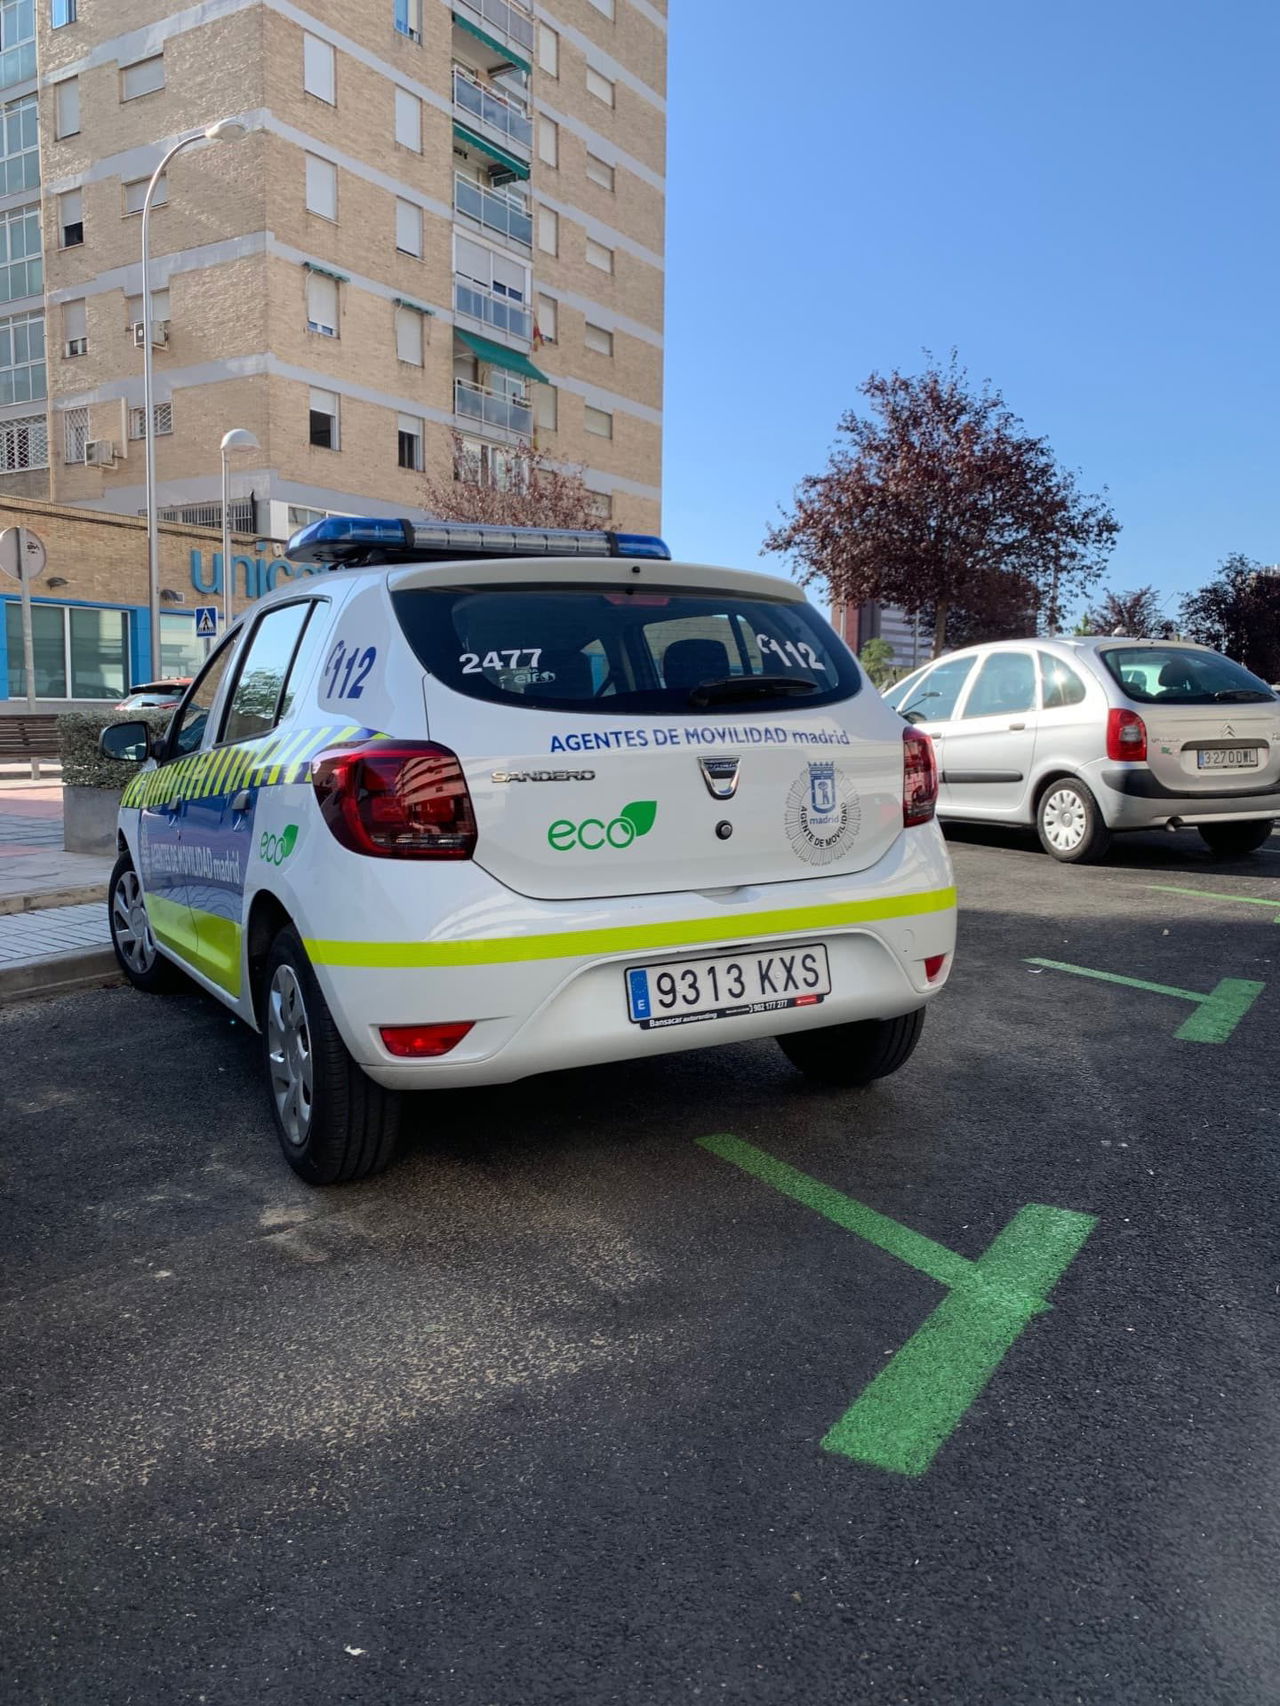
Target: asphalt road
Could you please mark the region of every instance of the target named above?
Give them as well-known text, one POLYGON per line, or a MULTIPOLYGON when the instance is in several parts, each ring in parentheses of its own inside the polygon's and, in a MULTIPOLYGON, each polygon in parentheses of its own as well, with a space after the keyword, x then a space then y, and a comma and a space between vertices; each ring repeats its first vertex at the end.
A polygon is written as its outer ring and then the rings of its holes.
POLYGON ((952 837, 964 909, 959 966, 908 1069, 868 1094, 810 1088, 771 1045, 733 1048, 420 1101, 404 1161, 378 1182, 316 1195, 288 1174, 268 1132, 255 1041, 209 1000, 108 991, 0 1012, 1 1124, 0 1695, 8 1706, 240 1705, 637 1706, 678 1701, 1257 1706, 1280 1695, 1280 1507, 1275 1496, 1280 1447, 1280 1145, 1280 838, 1253 860, 1213 866, 1192 834, 1127 840, 1107 868, 1063 869, 1020 840, 970 833, 952 837), (793 1197, 696 1140, 725 1133, 964 1257, 978 1258, 1029 1203, 1095 1218, 1041 1217, 1088 1232, 1011 1336, 991 1324, 1026 1302, 1026 1283, 931 1279, 886 1221, 888 1249, 793 1197), (920 1473, 821 1443, 883 1370, 871 1400, 885 1453, 955 1388, 957 1417, 920 1473), (1224 978, 1266 984, 1209 1010, 1222 1041, 1177 1038, 1224 978), (1027 963, 1034 958, 1183 990, 1183 998, 1027 963), (961 1388, 984 1356, 995 1371, 969 1404, 961 1388))

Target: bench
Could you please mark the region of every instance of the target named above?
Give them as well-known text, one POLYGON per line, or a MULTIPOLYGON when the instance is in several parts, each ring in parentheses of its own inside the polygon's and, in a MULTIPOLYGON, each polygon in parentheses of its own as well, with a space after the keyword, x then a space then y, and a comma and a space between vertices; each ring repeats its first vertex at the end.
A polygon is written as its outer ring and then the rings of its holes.
POLYGON ((41 759, 57 760, 59 756, 59 745, 56 715, 0 715, 0 761, 11 759, 30 761, 32 780, 39 780, 41 775, 40 764, 41 759))

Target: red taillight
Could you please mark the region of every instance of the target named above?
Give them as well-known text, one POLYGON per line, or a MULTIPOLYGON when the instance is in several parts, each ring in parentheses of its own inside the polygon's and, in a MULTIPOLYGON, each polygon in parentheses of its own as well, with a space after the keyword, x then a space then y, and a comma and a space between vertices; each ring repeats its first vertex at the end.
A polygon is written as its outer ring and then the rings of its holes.
POLYGON ((1107 736, 1106 746, 1108 759, 1123 761, 1145 761, 1147 757, 1147 732, 1142 718, 1135 711, 1119 708, 1111 708, 1108 715, 1107 736))
POLYGON ((428 1025, 381 1027, 380 1034, 388 1052, 399 1058, 414 1059, 437 1058, 451 1052, 473 1028, 474 1022, 452 1022, 428 1025))
POLYGON ((380 857, 416 859, 470 859, 477 840, 475 817, 462 767, 453 751, 430 743, 397 743, 328 752, 312 762, 312 780, 324 819, 339 842, 353 852, 380 857))
POLYGON ((927 823, 934 817, 938 793, 938 775, 935 752, 930 737, 914 727, 904 729, 903 825, 909 827, 927 823))

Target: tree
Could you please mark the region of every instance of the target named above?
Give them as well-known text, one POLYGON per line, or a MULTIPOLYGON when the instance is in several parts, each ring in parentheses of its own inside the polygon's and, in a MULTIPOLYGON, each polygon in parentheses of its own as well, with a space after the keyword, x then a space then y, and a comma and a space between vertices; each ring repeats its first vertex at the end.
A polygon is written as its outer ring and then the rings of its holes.
POLYGON ((859 660, 875 687, 882 690, 894 677, 894 649, 892 643, 881 636, 867 640, 858 654, 859 660))
POLYGON ((789 554, 803 582, 828 580, 833 598, 856 604, 875 600, 934 615, 934 656, 946 646, 949 612, 963 609, 973 625, 1003 627, 1045 611, 1056 625, 1067 594, 1085 592, 1100 576, 1120 527, 1104 499, 1082 495, 1073 474, 1059 467, 1045 439, 1030 436, 989 384, 975 391, 953 353, 946 367, 932 362, 921 375, 872 373, 859 389, 870 405, 866 413, 846 412, 837 429, 847 443, 833 449, 825 473, 805 477, 797 489, 793 510, 765 536, 764 551, 789 554))
POLYGON ((445 480, 427 476, 422 491, 423 506, 429 518, 451 522, 591 530, 601 527, 600 496, 586 487, 583 468, 554 466, 543 451, 528 442, 487 451, 483 464, 467 447, 460 434, 453 434, 453 478, 445 480))
POLYGON ((1264 571, 1258 563, 1237 552, 1224 560, 1216 577, 1197 592, 1186 595, 1181 602, 1182 625, 1186 636, 1227 654, 1270 683, 1280 681, 1280 575, 1264 571))
POLYGON ((1117 630, 1130 637, 1159 637, 1168 625, 1162 611, 1160 598, 1154 587, 1147 585, 1128 592, 1105 591, 1097 604, 1086 611, 1080 633, 1109 636, 1117 630))

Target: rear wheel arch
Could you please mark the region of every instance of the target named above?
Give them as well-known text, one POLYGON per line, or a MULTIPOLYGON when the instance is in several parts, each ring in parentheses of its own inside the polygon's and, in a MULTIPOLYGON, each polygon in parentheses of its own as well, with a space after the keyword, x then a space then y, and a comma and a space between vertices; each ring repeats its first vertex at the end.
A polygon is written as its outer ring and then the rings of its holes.
POLYGON ((1050 768, 1037 777, 1028 797, 1030 808, 1029 822, 1034 826, 1037 819, 1041 803, 1047 791, 1057 783, 1063 781, 1070 781, 1089 786, 1085 778, 1078 772, 1063 764, 1059 764, 1050 768))
POLYGON ((282 929, 295 925, 290 913, 274 893, 264 889, 256 894, 251 904, 246 930, 247 969, 255 1019, 260 1029, 263 1022, 261 994, 262 973, 274 942, 282 929))

